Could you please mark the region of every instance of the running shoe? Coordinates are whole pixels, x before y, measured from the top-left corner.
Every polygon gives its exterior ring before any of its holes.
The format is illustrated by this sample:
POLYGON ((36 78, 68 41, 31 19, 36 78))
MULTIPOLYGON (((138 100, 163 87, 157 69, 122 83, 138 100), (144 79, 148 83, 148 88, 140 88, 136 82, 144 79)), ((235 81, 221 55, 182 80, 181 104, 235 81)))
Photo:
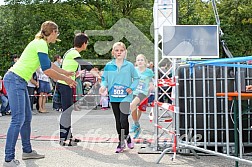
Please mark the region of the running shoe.
POLYGON ((122 153, 125 148, 125 144, 121 144, 120 141, 116 149, 115 153, 122 153))
POLYGON ((134 139, 138 138, 141 132, 141 130, 140 125, 136 130, 134 136, 133 137, 134 139))
POLYGON ((3 167, 19 167, 20 166, 20 162, 17 160, 13 159, 13 160, 9 162, 5 162, 3 163, 3 167))
POLYGON ((132 133, 136 131, 139 127, 141 125, 138 126, 133 123, 129 132, 132 133))
POLYGON ((126 139, 125 138, 127 145, 127 146, 129 149, 133 149, 134 147, 134 143, 130 136, 128 135, 126 139))

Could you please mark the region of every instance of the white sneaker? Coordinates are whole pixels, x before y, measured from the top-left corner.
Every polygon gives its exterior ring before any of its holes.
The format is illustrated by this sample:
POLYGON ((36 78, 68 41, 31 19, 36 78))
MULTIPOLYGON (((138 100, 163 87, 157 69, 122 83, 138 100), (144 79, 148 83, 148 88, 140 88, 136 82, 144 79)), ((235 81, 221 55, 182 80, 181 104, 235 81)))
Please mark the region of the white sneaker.
POLYGON ((0 113, 0 117, 2 117, 2 113, 0 113))
POLYGON ((11 115, 11 110, 10 110, 6 112, 6 115, 11 115))
POLYGON ((5 162, 3 163, 3 167, 19 167, 20 166, 20 162, 17 160, 13 159, 13 160, 9 162, 5 162))

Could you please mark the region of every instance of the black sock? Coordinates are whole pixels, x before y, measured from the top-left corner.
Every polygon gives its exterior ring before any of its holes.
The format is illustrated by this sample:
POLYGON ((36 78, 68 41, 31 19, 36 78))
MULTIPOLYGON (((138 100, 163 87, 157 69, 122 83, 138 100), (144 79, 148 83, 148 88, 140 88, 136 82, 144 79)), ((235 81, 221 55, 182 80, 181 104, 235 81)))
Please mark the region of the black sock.
POLYGON ((126 138, 125 138, 127 141, 127 143, 131 143, 131 138, 128 134, 126 138))

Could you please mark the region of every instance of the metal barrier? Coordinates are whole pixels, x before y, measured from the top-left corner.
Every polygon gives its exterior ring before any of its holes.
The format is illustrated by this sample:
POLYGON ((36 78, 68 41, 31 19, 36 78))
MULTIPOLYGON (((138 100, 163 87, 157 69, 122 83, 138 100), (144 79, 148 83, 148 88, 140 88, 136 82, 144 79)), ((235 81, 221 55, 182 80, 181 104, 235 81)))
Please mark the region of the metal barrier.
MULTIPOLYGON (((246 93, 242 92, 242 83, 251 84, 252 80, 252 70, 249 68, 241 68, 238 64, 231 66, 221 66, 198 64, 193 65, 195 66, 187 65, 179 66, 176 71, 177 80, 176 78, 177 85, 176 88, 175 109, 173 121, 175 121, 175 134, 177 135, 176 142, 177 153, 190 153, 191 150, 195 155, 199 152, 202 152, 220 156, 236 161, 236 166, 238 166, 238 161, 252 165, 252 161, 245 159, 244 156, 246 152, 251 152, 251 146, 252 136, 251 132, 252 118, 251 106, 252 93, 246 93), (241 76, 241 72, 245 74, 244 81, 241 76)), ((159 163, 159 162, 166 152, 174 150, 173 146, 165 149, 162 153, 160 157, 156 162, 159 163)))

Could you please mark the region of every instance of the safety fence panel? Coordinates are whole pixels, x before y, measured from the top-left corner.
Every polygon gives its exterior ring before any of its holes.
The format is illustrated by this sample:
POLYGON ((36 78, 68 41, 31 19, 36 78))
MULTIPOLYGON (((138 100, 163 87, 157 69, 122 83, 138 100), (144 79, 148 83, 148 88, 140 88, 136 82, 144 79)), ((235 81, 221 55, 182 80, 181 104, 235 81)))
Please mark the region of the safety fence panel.
POLYGON ((176 90, 176 105, 178 109, 176 116, 176 133, 179 134, 178 149, 182 153, 188 153, 192 150, 208 153, 229 158, 235 160, 237 166, 239 161, 252 164, 252 161, 246 160, 243 156, 251 152, 252 148, 251 144, 252 140, 251 128, 252 128, 252 103, 250 99, 252 99, 252 93, 245 92, 245 86, 252 84, 252 68, 244 68, 238 64, 225 66, 198 64, 193 65, 185 65, 181 66, 177 69, 176 74, 178 77, 177 81, 179 86, 176 90))

